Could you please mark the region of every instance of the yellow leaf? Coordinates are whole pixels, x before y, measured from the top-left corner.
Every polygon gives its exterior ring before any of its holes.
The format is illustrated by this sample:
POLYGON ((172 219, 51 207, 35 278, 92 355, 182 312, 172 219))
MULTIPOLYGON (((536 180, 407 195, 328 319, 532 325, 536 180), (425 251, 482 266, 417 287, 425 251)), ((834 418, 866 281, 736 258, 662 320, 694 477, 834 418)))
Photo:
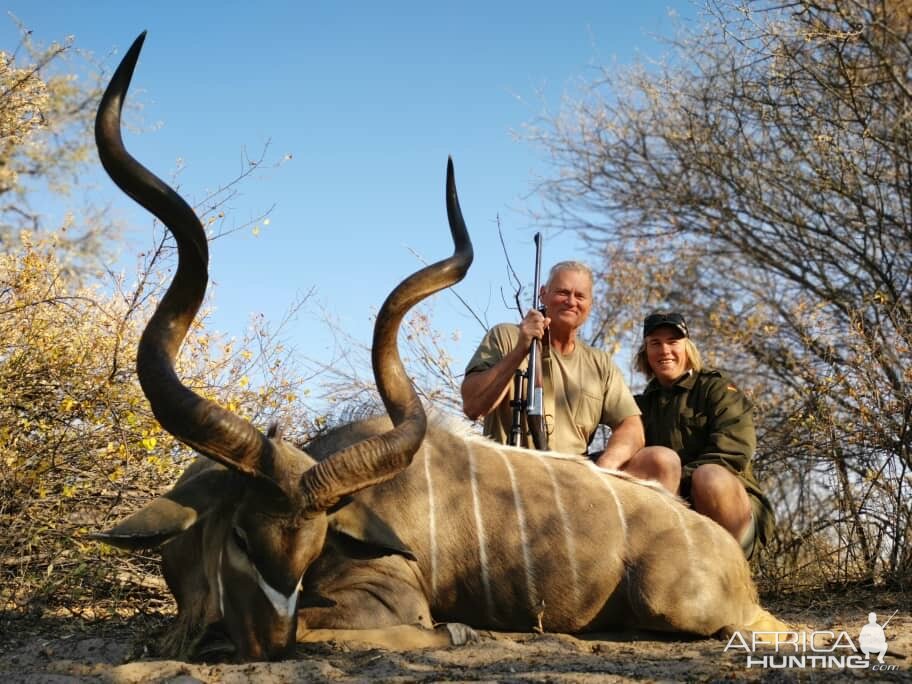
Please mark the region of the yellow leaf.
POLYGON ((157 439, 154 437, 145 437, 141 442, 143 446, 146 450, 151 452, 155 447, 157 443, 157 439))

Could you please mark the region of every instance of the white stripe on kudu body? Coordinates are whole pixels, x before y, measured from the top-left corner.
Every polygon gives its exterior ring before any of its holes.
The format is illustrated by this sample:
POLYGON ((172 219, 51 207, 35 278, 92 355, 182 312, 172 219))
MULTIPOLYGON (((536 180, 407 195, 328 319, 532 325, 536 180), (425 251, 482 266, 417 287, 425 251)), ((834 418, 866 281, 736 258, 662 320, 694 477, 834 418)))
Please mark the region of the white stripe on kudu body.
POLYGON ((481 577, 484 591, 485 603, 489 621, 493 619, 493 612, 494 604, 489 572, 486 541, 478 481, 478 476, 473 445, 471 441, 467 441, 466 446, 470 475, 470 481, 473 503, 473 508, 479 547, 479 558, 481 569, 481 577))
POLYGON ((432 450, 428 448, 426 441, 422 447, 424 459, 424 466, 427 490, 428 494, 428 516, 430 568, 431 572, 431 594, 432 602, 436 599, 437 593, 437 572, 438 554, 436 520, 436 504, 432 477, 431 458, 432 450))
POLYGON ((566 555, 568 563, 573 592, 573 605, 578 605, 580 600, 579 587, 579 570, 574 531, 568 513, 561 496, 561 490, 551 463, 546 457, 540 460, 549 474, 556 508, 560 517, 566 549, 566 555))
POLYGON ((682 538, 685 543, 685 550, 686 558, 685 565, 692 568, 693 564, 692 553, 694 548, 694 544, 685 521, 683 514, 684 507, 677 505, 675 501, 670 501, 663 497, 663 499, 673 510, 678 520, 682 538))
POLYGON ((621 526, 621 542, 618 548, 623 558, 623 551, 627 545, 628 528, 627 525, 626 515, 621 502, 614 489, 610 481, 612 473, 594 465, 590 466, 596 471, 598 479, 602 482, 612 498, 615 504, 617 510, 619 522, 621 526))
POLYGON ((604 469, 592 464, 592 468, 602 474, 600 478, 616 503, 623 536, 621 550, 626 545, 628 530, 626 517, 620 500, 617 496, 610 482, 612 476, 636 482, 642 486, 654 489, 664 495, 655 499, 663 501, 665 505, 669 506, 677 519, 679 529, 685 544, 686 564, 692 564, 693 559, 694 543, 690 535, 684 516, 685 506, 680 505, 680 500, 675 496, 668 493, 658 482, 651 480, 640 480, 625 473, 608 469, 604 469))
POLYGON ((534 565, 529 542, 529 537, 525 510, 519 490, 514 468, 507 454, 502 450, 498 449, 497 451, 506 466, 510 481, 517 518, 527 587, 527 593, 530 608, 536 609, 540 606, 540 602, 534 574, 534 565))

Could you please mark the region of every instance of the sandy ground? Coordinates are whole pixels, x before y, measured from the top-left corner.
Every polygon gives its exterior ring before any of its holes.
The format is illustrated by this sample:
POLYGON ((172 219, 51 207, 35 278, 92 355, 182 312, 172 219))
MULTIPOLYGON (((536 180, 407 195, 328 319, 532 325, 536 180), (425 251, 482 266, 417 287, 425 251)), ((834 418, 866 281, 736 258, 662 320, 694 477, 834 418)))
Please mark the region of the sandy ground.
POLYGON ((467 646, 400 653, 335 643, 298 645, 292 658, 281 662, 236 664, 185 663, 148 657, 145 647, 155 631, 168 623, 160 618, 139 618, 83 624, 77 621, 0 616, 0 682, 116 682, 225 683, 462 681, 515 682, 740 681, 793 682, 912 681, 912 609, 908 595, 878 593, 853 598, 850 606, 840 607, 839 597, 830 597, 824 606, 810 597, 764 603, 791 624, 847 632, 855 642, 870 610, 876 610, 881 620, 898 611, 885 629, 890 649, 910 657, 886 656, 888 670, 821 668, 773 669, 755 666, 748 669, 745 651, 725 651, 726 641, 671 639, 648 633, 604 634, 583 638, 557 634, 482 634, 482 641, 467 646))

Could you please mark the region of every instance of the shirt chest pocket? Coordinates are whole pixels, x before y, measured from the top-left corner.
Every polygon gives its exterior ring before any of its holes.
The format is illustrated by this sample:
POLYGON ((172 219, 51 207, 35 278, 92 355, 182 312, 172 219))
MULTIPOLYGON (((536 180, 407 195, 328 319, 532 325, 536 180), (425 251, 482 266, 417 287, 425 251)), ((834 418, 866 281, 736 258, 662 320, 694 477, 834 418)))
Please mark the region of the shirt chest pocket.
POLYGON ((577 404, 574 410, 574 421, 576 429, 581 436, 588 441, 591 436, 599 424, 602 412, 602 396, 583 391, 579 392, 577 404))
POLYGON ((695 411, 688 407, 684 407, 679 414, 678 423, 678 427, 681 437, 682 445, 685 452, 693 454, 702 451, 708 441, 708 437, 707 433, 709 421, 706 415, 695 411))

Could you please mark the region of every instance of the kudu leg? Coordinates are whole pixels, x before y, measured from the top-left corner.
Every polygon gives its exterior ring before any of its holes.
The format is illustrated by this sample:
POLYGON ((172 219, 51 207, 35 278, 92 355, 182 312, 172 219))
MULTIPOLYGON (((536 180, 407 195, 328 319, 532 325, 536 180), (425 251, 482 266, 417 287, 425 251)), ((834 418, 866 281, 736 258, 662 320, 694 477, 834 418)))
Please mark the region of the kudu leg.
POLYGON ((756 642, 773 643, 777 640, 776 633, 781 633, 794 631, 794 627, 780 620, 758 605, 753 619, 745 625, 729 625, 720 629, 719 636, 724 639, 728 639, 737 632, 746 637, 756 633, 756 642))
MULTIPOLYGON (((460 645, 477 640, 477 635, 471 628, 459 623, 435 624, 414 562, 399 555, 390 554, 370 559, 357 559, 335 556, 325 569, 317 565, 308 580, 309 591, 299 603, 296 638, 298 642, 340 641, 396 650, 460 645)), ((360 547, 364 554, 368 549, 367 545, 360 547)))
POLYGON ((434 647, 444 647, 472 642, 478 639, 477 634, 469 627, 456 623, 450 623, 430 629, 417 625, 398 625, 380 628, 358 629, 308 629, 304 627, 298 627, 297 638, 298 643, 335 641, 394 650, 405 650, 434 647))

